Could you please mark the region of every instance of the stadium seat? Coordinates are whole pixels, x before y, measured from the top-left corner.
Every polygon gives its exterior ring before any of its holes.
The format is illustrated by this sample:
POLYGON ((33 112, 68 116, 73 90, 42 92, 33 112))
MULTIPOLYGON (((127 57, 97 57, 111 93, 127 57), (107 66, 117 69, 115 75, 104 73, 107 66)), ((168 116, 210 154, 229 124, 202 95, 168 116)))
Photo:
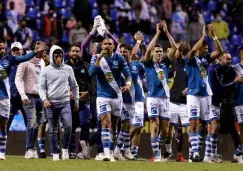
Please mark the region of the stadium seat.
POLYGON ((32 31, 33 37, 32 36, 33 42, 40 40, 39 31, 34 30, 32 31))
POLYGON ((206 23, 208 23, 212 22, 214 18, 211 12, 209 11, 204 11, 203 14, 204 18, 206 23))
POLYGON ((242 44, 242 37, 239 35, 235 34, 233 35, 232 36, 230 42, 231 45, 237 46, 241 46, 242 44))
POLYGON ((124 41, 127 43, 131 44, 135 44, 135 41, 132 34, 130 33, 123 33, 124 41))
POLYGON ((92 9, 92 21, 98 14, 99 16, 99 13, 97 9, 92 9))
POLYGON ((75 7, 74 6, 75 0, 68 0, 67 6, 71 8, 75 7))
POLYGON ((67 31, 64 31, 63 34, 62 38, 62 42, 65 43, 69 42, 69 38, 67 34, 67 31))
POLYGON ((66 0, 54 0, 54 4, 56 8, 61 8, 66 7, 66 0))
POLYGON ((61 8, 59 11, 59 14, 62 15, 63 18, 65 19, 69 19, 71 17, 71 13, 70 9, 61 8))
POLYGON ((90 4, 92 8, 93 9, 98 7, 96 0, 89 0, 90 4))
POLYGON ((232 58, 232 64, 234 65, 240 62, 240 58, 235 56, 235 57, 232 58))
POLYGON ((35 5, 34 1, 32 0, 25 0, 26 6, 27 8, 32 7, 36 6, 35 5))
POLYGON ((38 10, 38 8, 34 8, 30 7, 27 11, 26 16, 32 19, 35 19, 40 18, 39 8, 38 10))
POLYGON ((42 26, 42 22, 41 19, 37 19, 36 22, 36 27, 39 31, 40 30, 42 26))
POLYGON ((147 36, 144 32, 143 35, 145 44, 149 44, 150 42, 148 35, 147 36))
POLYGON ((209 0, 211 1, 208 1, 207 5, 207 9, 214 12, 215 11, 217 10, 217 1, 213 0, 209 0))
POLYGON ((111 14, 111 18, 113 21, 117 21, 117 9, 114 8, 110 10, 112 11, 110 12, 111 14))

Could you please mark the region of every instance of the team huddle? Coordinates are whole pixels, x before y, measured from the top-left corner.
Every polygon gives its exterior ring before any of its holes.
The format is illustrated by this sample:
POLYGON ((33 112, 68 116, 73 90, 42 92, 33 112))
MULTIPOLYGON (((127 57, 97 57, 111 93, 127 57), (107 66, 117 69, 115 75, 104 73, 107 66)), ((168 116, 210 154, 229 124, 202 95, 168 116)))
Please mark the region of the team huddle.
POLYGON ((84 45, 96 34, 101 23, 101 19, 96 16, 92 30, 81 45, 72 44, 69 51, 69 59, 64 63, 64 50, 55 44, 50 49, 48 58, 45 42, 37 42, 34 51, 30 52, 23 56, 22 45, 15 41, 11 47, 11 55, 5 55, 4 41, 0 43, 0 159, 5 161, 5 155, 9 125, 12 115, 19 109, 26 118, 26 150, 25 159, 38 158, 35 142, 38 138, 39 151, 39 158, 45 158, 45 129, 47 122, 49 126, 50 149, 54 161, 60 160, 59 152, 63 160, 74 159, 89 159, 92 145, 97 144, 97 155, 94 160, 112 161, 121 160, 145 160, 138 156, 140 133, 143 126, 145 108, 146 106, 151 127, 151 145, 154 157, 154 162, 166 162, 172 157, 172 140, 175 128, 176 137, 181 142, 177 144, 177 162, 186 162, 182 155, 182 140, 183 134, 189 134, 189 162, 196 162, 223 163, 222 158, 217 152, 221 99, 223 88, 235 88, 239 91, 235 109, 240 129, 241 142, 233 157, 234 162, 243 163, 243 92, 243 54, 241 58, 242 63, 232 66, 230 53, 224 51, 214 32, 214 27, 210 25, 204 27, 200 40, 191 48, 187 42, 175 42, 167 29, 165 21, 158 23, 156 27, 156 33, 146 49, 143 36, 139 30, 134 36, 136 43, 134 47, 125 43, 121 44, 106 30, 106 36, 101 44, 101 51, 93 50, 90 65, 82 60, 84 45), (156 43, 163 31, 167 37, 171 46, 167 50, 166 57, 163 57, 163 47, 156 43), (98 125, 97 132, 90 138, 89 133, 89 123, 90 113, 96 118, 98 125), (226 84, 224 78, 218 71, 222 67, 227 67, 233 72, 230 76, 231 82, 226 84), (20 97, 13 97, 11 80, 10 76, 14 66, 16 66, 14 81, 20 97), (216 50, 211 53, 208 52, 208 45, 205 40, 209 33, 214 41, 216 50), (76 129, 79 125, 81 129, 79 141, 80 145, 78 155, 76 151, 76 129), (202 159, 199 154, 205 141, 205 154, 202 159), (60 126, 63 130, 62 143, 60 141, 60 126), (173 77, 173 87, 169 88, 169 81, 173 77), (138 58, 138 52, 141 47, 142 57, 138 58), (121 53, 114 53, 118 45, 121 53), (220 89, 212 83, 218 81, 220 89), (163 154, 161 150, 164 145, 165 147, 163 154), (63 148, 60 153, 60 143, 63 148))

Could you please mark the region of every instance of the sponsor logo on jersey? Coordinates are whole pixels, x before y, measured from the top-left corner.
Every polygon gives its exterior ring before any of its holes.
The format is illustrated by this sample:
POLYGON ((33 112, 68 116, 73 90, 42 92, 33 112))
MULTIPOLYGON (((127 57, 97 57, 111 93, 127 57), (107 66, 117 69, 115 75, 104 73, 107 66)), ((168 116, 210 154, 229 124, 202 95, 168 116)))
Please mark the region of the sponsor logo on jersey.
POLYGON ((118 65, 118 61, 113 61, 113 65, 118 65))
POLYGON ((160 80, 164 80, 165 76, 164 72, 163 71, 159 71, 158 74, 158 79, 160 80))
POLYGON ((105 74, 105 77, 108 82, 114 81, 112 80, 114 79, 113 76, 112 72, 109 72, 105 74))
POLYGON ((206 69, 202 69, 201 72, 201 76, 204 78, 206 78, 207 74, 207 70, 206 69))
POLYGON ((100 112, 102 113, 107 111, 107 109, 106 105, 101 105, 100 108, 100 112))

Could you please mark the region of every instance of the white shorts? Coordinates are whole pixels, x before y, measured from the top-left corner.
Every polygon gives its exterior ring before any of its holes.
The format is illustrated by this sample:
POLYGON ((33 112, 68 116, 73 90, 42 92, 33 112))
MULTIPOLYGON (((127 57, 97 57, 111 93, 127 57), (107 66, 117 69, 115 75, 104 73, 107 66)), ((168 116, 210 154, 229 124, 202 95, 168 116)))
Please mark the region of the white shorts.
POLYGON ((183 127, 188 126, 190 125, 189 120, 187 109, 187 105, 183 104, 178 104, 170 102, 170 122, 175 125, 177 125, 180 117, 181 122, 183 127))
POLYGON ((144 125, 144 102, 136 102, 135 105, 135 113, 131 119, 131 123, 132 127, 137 126, 143 127, 144 125))
POLYGON ((115 116, 120 117, 121 115, 122 106, 122 102, 118 99, 105 98, 101 97, 97 97, 96 102, 97 112, 98 116, 99 116, 109 113, 115 116))
POLYGON ((147 104, 148 116, 149 118, 153 118, 158 117, 163 120, 170 120, 169 111, 169 98, 159 98, 147 97, 147 104))
POLYGON ((133 116, 135 112, 134 105, 132 104, 123 103, 121 115, 120 119, 122 120, 120 121, 129 120, 133 117, 133 116))
POLYGON ((243 123, 243 106, 237 106, 236 105, 235 110, 237 117, 238 122, 241 126, 243 123))
POLYGON ((0 99, 0 116, 8 119, 10 114, 10 99, 0 99))
POLYGON ((189 120, 195 120, 200 119, 204 121, 209 121, 209 115, 211 107, 211 96, 204 96, 206 97, 191 95, 187 95, 187 108, 188 112, 189 120))
POLYGON ((219 120, 220 118, 220 108, 213 105, 211 105, 210 109, 209 118, 209 122, 211 122, 213 120, 219 120))

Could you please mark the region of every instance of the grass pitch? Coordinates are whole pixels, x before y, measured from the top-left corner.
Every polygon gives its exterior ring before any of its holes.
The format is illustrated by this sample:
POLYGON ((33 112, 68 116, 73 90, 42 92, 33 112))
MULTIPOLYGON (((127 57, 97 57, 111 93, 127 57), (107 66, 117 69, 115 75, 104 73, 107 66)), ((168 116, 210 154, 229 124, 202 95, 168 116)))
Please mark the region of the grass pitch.
POLYGON ((46 159, 30 159, 28 160, 24 158, 24 156, 19 157, 11 156, 7 156, 7 160, 3 161, 0 161, 0 171, 168 171, 226 171, 243 171, 243 164, 239 164, 235 163, 225 162, 221 164, 208 163, 178 163, 174 162, 164 163, 154 163, 147 161, 143 162, 137 161, 123 161, 117 162, 111 163, 113 162, 107 162, 91 160, 77 160, 62 161, 62 160, 54 162, 50 158, 46 159))

